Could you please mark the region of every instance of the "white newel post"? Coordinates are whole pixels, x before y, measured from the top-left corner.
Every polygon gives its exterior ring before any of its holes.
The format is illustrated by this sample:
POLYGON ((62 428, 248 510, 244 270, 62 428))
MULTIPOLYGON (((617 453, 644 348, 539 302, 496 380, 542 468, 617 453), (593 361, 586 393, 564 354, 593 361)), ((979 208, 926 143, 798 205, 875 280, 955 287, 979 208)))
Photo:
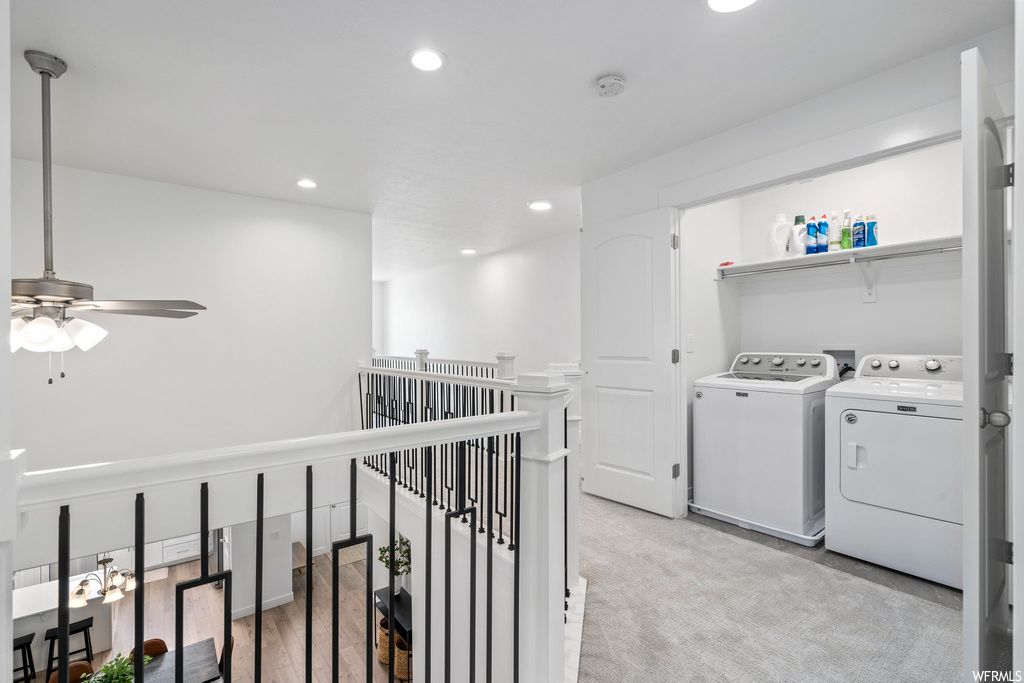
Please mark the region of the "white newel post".
POLYGON ((571 590, 579 584, 579 514, 580 488, 579 484, 581 455, 581 382, 583 374, 577 363, 550 363, 547 371, 561 373, 572 390, 568 403, 567 446, 569 452, 566 457, 567 489, 567 546, 566 559, 568 586, 571 590))
POLYGON ((13 574, 13 544, 19 530, 20 518, 18 507, 18 485, 25 466, 25 458, 22 451, 13 451, 0 461, 0 576, 3 582, 0 588, 0 644, 0 681, 8 681, 12 680, 13 654, 10 644, 13 640, 12 602, 13 574))
POLYGON ((496 354, 497 366, 496 379, 515 379, 515 354, 504 352, 500 352, 496 354))
POLYGON ((427 358, 430 352, 426 349, 415 349, 416 365, 416 371, 425 371, 426 369, 427 358))
POLYGON ((563 420, 565 403, 570 394, 570 387, 560 373, 544 373, 520 374, 512 390, 517 400, 517 409, 536 413, 541 416, 541 429, 522 434, 521 457, 520 579, 520 680, 535 683, 555 683, 564 679, 564 647, 563 480, 563 459, 567 452, 563 445, 563 420))

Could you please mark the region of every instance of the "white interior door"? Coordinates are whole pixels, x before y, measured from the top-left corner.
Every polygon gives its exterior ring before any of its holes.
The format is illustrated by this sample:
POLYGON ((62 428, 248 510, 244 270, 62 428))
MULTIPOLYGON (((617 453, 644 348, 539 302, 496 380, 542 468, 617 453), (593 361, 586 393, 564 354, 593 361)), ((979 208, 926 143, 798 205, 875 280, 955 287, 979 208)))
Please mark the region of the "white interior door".
POLYGON ((998 127, 1003 116, 977 48, 962 54, 963 171, 964 175, 963 214, 964 436, 964 518, 963 681, 975 680, 975 671, 1008 671, 1012 663, 1009 656, 1009 609, 1007 584, 1006 425, 1008 405, 1005 377, 1007 370, 1004 249, 1006 228, 1003 177, 1004 156, 1002 134, 998 127))
POLYGON ((668 516, 676 516, 684 512, 681 490, 685 490, 686 466, 673 467, 683 462, 680 446, 681 411, 678 363, 673 362, 673 349, 678 348, 678 251, 671 242, 678 229, 678 211, 668 208, 617 220, 584 230, 582 239, 581 270, 584 438, 583 453, 583 491, 668 516))

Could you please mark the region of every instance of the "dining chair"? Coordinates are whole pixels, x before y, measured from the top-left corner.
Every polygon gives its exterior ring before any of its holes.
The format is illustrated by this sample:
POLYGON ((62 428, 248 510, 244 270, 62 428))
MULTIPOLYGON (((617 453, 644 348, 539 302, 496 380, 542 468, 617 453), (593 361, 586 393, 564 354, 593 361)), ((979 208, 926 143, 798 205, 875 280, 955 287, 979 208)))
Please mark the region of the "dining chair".
MULTIPOLYGON (((85 676, 93 674, 94 672, 90 664, 85 661, 70 663, 69 670, 69 683, 79 683, 85 676)), ((48 683, 59 683, 59 671, 54 671, 50 677, 48 683)))
MULTIPOLYGON (((143 644, 143 652, 144 656, 154 657, 169 652, 169 650, 164 640, 157 638, 145 640, 143 644)), ((134 660, 135 649, 133 648, 130 653, 129 658, 130 662, 134 660)))
POLYGON ((230 649, 225 653, 225 649, 222 649, 221 656, 218 663, 218 670, 223 677, 223 667, 225 658, 225 654, 228 656, 233 652, 234 640, 233 634, 230 638, 230 649))

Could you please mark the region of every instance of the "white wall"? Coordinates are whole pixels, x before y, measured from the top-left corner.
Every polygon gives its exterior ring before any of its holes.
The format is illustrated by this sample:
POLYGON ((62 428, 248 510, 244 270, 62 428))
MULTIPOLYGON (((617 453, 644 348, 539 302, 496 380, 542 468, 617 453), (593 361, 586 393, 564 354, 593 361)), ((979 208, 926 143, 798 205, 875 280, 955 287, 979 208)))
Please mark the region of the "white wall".
POLYGON ((411 355, 418 348, 429 349, 431 357, 494 362, 496 352, 516 353, 516 372, 544 370, 549 362, 572 362, 580 357, 580 276, 579 233, 574 231, 490 255, 469 258, 457 264, 420 272, 385 283, 383 301, 384 355, 411 355))
MULTIPOLYGON (((183 187, 61 167, 54 168, 55 267, 59 277, 92 283, 97 298, 183 298, 197 301, 210 309, 191 319, 179 320, 94 314, 82 316, 106 328, 111 334, 88 353, 76 349, 64 354, 67 377, 47 386, 47 355, 20 351, 12 357, 14 444, 28 448, 31 469, 122 459, 342 431, 355 427, 355 370, 358 360, 369 358, 371 339, 370 216, 360 214, 183 187)), ((17 277, 39 277, 42 269, 41 170, 37 162, 13 161, 13 271, 17 277)), ((51 359, 59 373, 60 356, 51 359)))
MULTIPOLYGON (((264 519, 263 611, 293 601, 293 579, 289 514, 264 519)), ((229 567, 232 572, 232 619, 237 619, 255 613, 255 592, 256 526, 255 521, 229 527, 229 567)))
POLYGON ((383 304, 385 283, 380 281, 374 281, 372 285, 372 340, 373 348, 377 354, 383 354, 384 344, 384 306, 383 304))
MULTIPOLYGON (((866 353, 960 354, 962 345, 960 260, 957 254, 877 261, 877 302, 862 303, 863 280, 857 266, 842 266, 728 280, 717 285, 740 293, 741 347, 746 351, 820 352, 832 348, 853 349, 859 357, 866 353)), ((692 211, 695 215, 724 204, 737 206, 741 223, 742 261, 764 260, 767 231, 776 213, 785 212, 791 221, 795 214, 850 209, 855 213, 878 213, 882 245, 962 234, 961 144, 957 141, 800 183, 781 186, 692 211)))
POLYGON ((934 237, 958 235, 962 233, 962 162, 960 141, 955 141, 814 179, 810 182, 788 184, 744 196, 739 199, 742 225, 740 258, 729 259, 739 262, 760 261, 771 257, 765 251, 769 229, 777 213, 785 213, 791 222, 796 214, 804 214, 808 220, 825 212, 852 210, 854 216, 872 214, 879 215, 880 244, 894 244, 934 237))

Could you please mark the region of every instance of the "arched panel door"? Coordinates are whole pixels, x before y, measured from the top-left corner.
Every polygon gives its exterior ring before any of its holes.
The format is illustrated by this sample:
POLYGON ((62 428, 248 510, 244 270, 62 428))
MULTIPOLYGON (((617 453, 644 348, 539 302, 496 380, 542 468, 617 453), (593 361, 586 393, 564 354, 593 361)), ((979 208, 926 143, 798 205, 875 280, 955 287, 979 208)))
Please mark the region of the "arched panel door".
POLYGON ((676 209, 663 209, 587 228, 583 233, 581 263, 583 394, 583 488, 586 492, 671 517, 683 513, 686 469, 681 437, 682 423, 679 364, 673 361, 673 350, 677 348, 679 307, 678 296, 678 251, 672 241, 679 223, 676 209))

